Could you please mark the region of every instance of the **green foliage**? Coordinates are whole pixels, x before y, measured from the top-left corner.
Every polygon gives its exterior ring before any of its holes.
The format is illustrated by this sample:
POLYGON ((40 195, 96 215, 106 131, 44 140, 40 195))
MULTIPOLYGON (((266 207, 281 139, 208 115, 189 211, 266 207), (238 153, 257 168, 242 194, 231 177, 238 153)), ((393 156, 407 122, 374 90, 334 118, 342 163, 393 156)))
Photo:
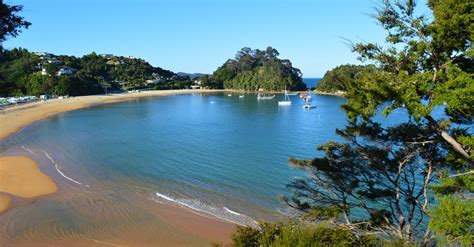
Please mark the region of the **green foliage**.
POLYGON ((225 88, 235 89, 256 91, 260 89, 269 90, 282 90, 286 87, 290 90, 305 90, 306 86, 302 81, 302 75, 299 69, 293 67, 290 61, 286 59, 278 59, 279 54, 276 49, 269 47, 265 50, 255 50, 245 47, 240 50, 234 59, 230 59, 215 71, 210 79, 216 84, 221 85, 225 88))
POLYGON ((337 219, 339 217, 341 210, 340 208, 334 206, 330 207, 314 206, 303 216, 303 219, 308 220, 314 221, 321 220, 337 219))
POLYGON ((376 70, 375 66, 371 65, 363 66, 346 64, 348 65, 341 65, 331 70, 327 71, 323 77, 318 83, 316 89, 322 91, 328 92, 343 91, 348 91, 352 84, 354 84, 359 77, 360 77, 362 73, 366 73, 370 74, 375 72, 376 70))
POLYGON ((377 242, 376 238, 362 238, 368 242, 364 243, 360 241, 352 232, 344 228, 334 226, 316 225, 304 223, 298 223, 292 222, 284 223, 278 222, 280 223, 265 223, 260 225, 261 229, 259 230, 248 227, 239 227, 232 237, 234 247, 235 246, 241 247, 278 246, 338 246, 371 245, 365 243, 372 243, 377 242))
POLYGON ((441 196, 450 195, 456 194, 461 195, 468 193, 474 193, 474 174, 468 174, 460 176, 450 177, 446 176, 446 171, 440 174, 440 179, 438 183, 432 186, 432 190, 436 193, 441 196))
POLYGON ((431 219, 429 224, 429 228, 437 232, 439 237, 442 242, 453 243, 460 243, 464 246, 470 246, 474 241, 474 234, 472 228, 474 224, 474 202, 471 200, 464 200, 451 196, 445 196, 440 198, 439 205, 432 210, 431 215, 431 219))

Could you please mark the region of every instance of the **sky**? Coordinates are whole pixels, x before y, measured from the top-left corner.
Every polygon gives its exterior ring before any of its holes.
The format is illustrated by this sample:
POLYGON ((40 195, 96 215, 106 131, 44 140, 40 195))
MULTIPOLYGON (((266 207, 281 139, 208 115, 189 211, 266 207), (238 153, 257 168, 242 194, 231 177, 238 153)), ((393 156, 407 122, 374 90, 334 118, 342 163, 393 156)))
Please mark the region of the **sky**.
POLYGON ((31 51, 42 51, 57 54, 80 56, 93 52, 137 57, 144 59, 152 64, 175 72, 202 73, 211 73, 228 59, 234 57, 237 51, 244 47, 264 49, 269 45, 279 50, 280 58, 290 59, 295 67, 299 68, 305 77, 322 77, 326 71, 339 65, 349 63, 358 64, 357 55, 351 52, 346 40, 357 42, 365 41, 382 42, 386 33, 370 15, 377 4, 377 0, 133 0, 4 0, 6 4, 24 5, 21 15, 32 24, 29 29, 25 30, 16 38, 7 40, 4 44, 5 48, 23 47, 31 51))

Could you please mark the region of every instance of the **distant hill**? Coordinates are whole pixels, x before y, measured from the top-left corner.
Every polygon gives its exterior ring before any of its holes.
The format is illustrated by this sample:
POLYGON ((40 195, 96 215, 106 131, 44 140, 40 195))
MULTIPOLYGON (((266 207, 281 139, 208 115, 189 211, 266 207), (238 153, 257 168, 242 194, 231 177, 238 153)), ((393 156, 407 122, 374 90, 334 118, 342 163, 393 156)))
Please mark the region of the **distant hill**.
POLYGON ((188 87, 192 82, 181 83, 172 71, 153 66, 144 60, 132 57, 118 56, 111 54, 97 54, 93 52, 81 57, 58 55, 45 52, 29 52, 27 49, 16 49, 0 51, 0 96, 25 95, 39 95, 43 94, 58 95, 69 95, 73 96, 95 94, 99 94, 112 91, 127 90, 131 88, 149 88, 160 89, 188 87))
POLYGON ((189 76, 191 80, 196 79, 194 78, 205 76, 210 74, 200 73, 189 73, 183 72, 180 72, 176 73, 176 74, 181 77, 189 76))

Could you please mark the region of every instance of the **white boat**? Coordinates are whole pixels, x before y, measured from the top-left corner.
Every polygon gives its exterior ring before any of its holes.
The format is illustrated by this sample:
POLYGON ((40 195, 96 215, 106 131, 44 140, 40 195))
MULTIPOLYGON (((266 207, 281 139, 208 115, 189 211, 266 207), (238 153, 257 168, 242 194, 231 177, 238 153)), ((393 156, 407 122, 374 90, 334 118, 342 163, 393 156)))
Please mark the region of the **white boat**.
POLYGON ((226 95, 229 97, 230 97, 233 95, 231 94, 226 95))
POLYGON ((292 104, 292 103, 288 95, 288 93, 286 89, 286 86, 285 89, 285 97, 284 101, 278 101, 278 105, 281 106, 288 106, 292 104))
POLYGON ((275 95, 271 95, 265 96, 267 95, 261 94, 259 93, 257 96, 257 100, 270 100, 275 98, 275 95))
POLYGON ((246 96, 244 95, 239 95, 239 98, 244 98, 246 96))
POLYGON ((311 104, 307 104, 303 105, 303 108, 306 109, 311 109, 316 108, 316 106, 311 104))

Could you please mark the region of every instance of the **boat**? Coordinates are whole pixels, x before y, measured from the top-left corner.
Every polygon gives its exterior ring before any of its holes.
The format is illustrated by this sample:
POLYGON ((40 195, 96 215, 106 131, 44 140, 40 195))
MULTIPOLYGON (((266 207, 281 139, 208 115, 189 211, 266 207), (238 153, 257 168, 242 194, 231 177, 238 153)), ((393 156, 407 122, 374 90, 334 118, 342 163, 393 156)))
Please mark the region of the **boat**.
POLYGON ((257 100, 270 100, 275 98, 275 95, 270 95, 260 94, 260 92, 257 96, 257 100))
POLYGON ((233 95, 231 94, 226 95, 229 97, 230 97, 233 95))
POLYGON ((281 106, 288 106, 292 104, 292 103, 288 95, 288 93, 286 89, 286 86, 285 89, 285 99, 282 101, 278 101, 278 105, 281 106))
POLYGON ((303 108, 306 109, 311 109, 316 108, 316 106, 311 104, 307 104, 303 105, 303 108))
POLYGON ((246 96, 244 95, 239 95, 239 98, 244 98, 246 96))

